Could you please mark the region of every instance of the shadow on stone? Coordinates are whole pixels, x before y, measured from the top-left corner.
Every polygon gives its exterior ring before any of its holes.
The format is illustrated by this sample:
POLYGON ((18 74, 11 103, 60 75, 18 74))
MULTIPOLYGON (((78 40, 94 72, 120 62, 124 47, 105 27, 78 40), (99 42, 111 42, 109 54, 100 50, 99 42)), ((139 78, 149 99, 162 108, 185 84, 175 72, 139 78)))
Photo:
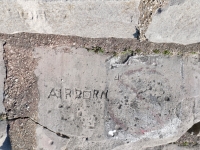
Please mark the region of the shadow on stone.
POLYGON ((199 134, 200 130, 200 122, 199 122, 195 124, 187 131, 190 133, 191 135, 191 133, 195 135, 199 134))
POLYGON ((140 34, 140 32, 138 28, 136 27, 135 26, 136 31, 133 35, 133 37, 139 40, 140 34))
POLYGON ((0 148, 0 150, 11 150, 11 146, 10 139, 8 135, 8 131, 9 127, 7 125, 7 136, 4 142, 3 143, 3 144, 0 148))
POLYGON ((11 150, 11 145, 9 137, 7 136, 3 144, 0 148, 0 150, 11 150))

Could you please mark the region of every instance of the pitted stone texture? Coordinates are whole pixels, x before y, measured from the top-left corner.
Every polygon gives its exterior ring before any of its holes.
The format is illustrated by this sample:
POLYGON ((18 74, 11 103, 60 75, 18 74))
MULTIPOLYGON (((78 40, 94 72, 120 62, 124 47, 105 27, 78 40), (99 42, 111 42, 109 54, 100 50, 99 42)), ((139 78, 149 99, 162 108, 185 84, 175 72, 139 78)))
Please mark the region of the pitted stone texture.
POLYGON ((48 35, 25 33, 11 35, 0 34, 1 39, 5 41, 4 50, 4 60, 7 68, 6 91, 9 97, 5 97, 6 110, 8 111, 12 149, 31 149, 35 148, 54 149, 100 149, 104 150, 117 149, 143 149, 165 144, 170 142, 174 142, 194 124, 199 121, 199 99, 197 91, 199 87, 199 55, 193 53, 198 53, 199 43, 185 46, 176 44, 161 44, 151 43, 147 41, 143 42, 139 42, 133 39, 100 38, 98 39, 84 38, 71 36, 48 35), (83 47, 93 50, 98 47, 105 54, 91 52, 87 52, 83 47), (168 50, 171 54, 163 56, 155 55, 154 50, 158 50, 160 54, 168 50), (60 135, 66 135, 70 137, 60 142, 60 135), (25 103, 27 96, 31 97, 31 103, 25 103), (145 56, 131 56, 139 53, 145 54, 145 56), (19 76, 20 82, 14 82, 16 76, 19 76), (15 98, 16 90, 21 97, 15 98), (172 54, 183 54, 180 56, 173 56, 172 54), (32 109, 30 113, 27 106, 32 109), (45 128, 41 130, 41 125, 45 128), (115 57, 112 57, 114 51, 115 57), (39 117, 37 121, 37 113, 39 117), (122 51, 120 54, 116 53, 122 51))
POLYGON ((69 35, 73 35, 87 37, 104 37, 133 38, 133 35, 136 31, 135 27, 138 24, 139 12, 138 8, 140 0, 114 1, 100 1, 102 0, 92 1, 88 0, 68 1, 59 0, 55 1, 47 0, 48 1, 40 0, 12 0, 14 1, 1 0, 0 3, 1 8, 0 9, 0 33, 13 33, 22 32, 43 33, 54 34, 69 35))
POLYGON ((4 81, 4 104, 9 125, 9 129, 8 133, 11 140, 13 150, 26 149, 34 149, 36 146, 35 134, 36 126, 35 122, 33 122, 28 118, 31 118, 37 121, 37 111, 38 101, 39 95, 37 87, 37 79, 34 74, 34 70, 36 65, 36 62, 31 55, 31 50, 24 48, 19 48, 13 47, 8 44, 4 44, 4 60, 6 68, 6 77, 4 81))
MULTIPOLYGON (((40 58, 35 73, 38 78, 38 87, 40 94, 40 99, 38 107, 38 122, 54 132, 64 134, 70 137, 69 142, 65 148, 72 149, 122 149, 133 150, 144 149, 148 147, 166 144, 178 140, 192 125, 200 120, 199 112, 200 106, 200 99, 198 90, 200 86, 199 63, 199 55, 182 56, 163 56, 159 55, 135 56, 130 57, 127 61, 121 64, 117 63, 118 56, 112 57, 110 55, 96 54, 93 52, 89 52, 85 49, 79 48, 77 49, 63 46, 61 47, 54 47, 54 49, 42 47, 35 48, 34 53, 34 58, 40 58), (110 134, 111 132, 115 135, 110 134)), ((37 134, 37 140, 39 143, 39 134, 37 134)))
POLYGON ((158 10, 153 16, 152 22, 150 24, 145 34, 148 40, 153 42, 162 43, 173 43, 188 44, 200 42, 199 38, 200 36, 200 23, 199 18, 200 12, 198 8, 200 7, 200 4, 198 0, 182 0, 184 1, 176 0, 171 0, 168 7, 163 8, 158 10))
POLYGON ((35 137, 36 127, 37 125, 29 119, 19 119, 21 118, 7 122, 9 123, 9 138, 10 136, 12 150, 20 150, 18 149, 24 150, 28 149, 32 150, 36 149, 36 135, 35 137))
MULTIPOLYGON (((55 50, 51 49, 35 48, 35 57, 40 59, 38 68, 35 72, 38 79, 38 86, 40 93, 40 101, 38 106, 39 112, 38 117, 41 124, 47 127, 57 133, 61 133, 67 135, 71 137, 82 137, 85 142, 87 137, 89 140, 98 141, 105 140, 104 135, 106 134, 104 130, 104 120, 105 102, 105 98, 107 94, 106 84, 106 72, 105 61, 107 57, 103 55, 94 55, 93 53, 89 53, 86 49, 70 49, 67 47, 57 47, 55 50), (77 61, 72 61, 73 56, 77 61), (89 60, 91 61, 84 61, 89 60)), ((68 148, 72 149, 75 145, 68 144, 68 148)))

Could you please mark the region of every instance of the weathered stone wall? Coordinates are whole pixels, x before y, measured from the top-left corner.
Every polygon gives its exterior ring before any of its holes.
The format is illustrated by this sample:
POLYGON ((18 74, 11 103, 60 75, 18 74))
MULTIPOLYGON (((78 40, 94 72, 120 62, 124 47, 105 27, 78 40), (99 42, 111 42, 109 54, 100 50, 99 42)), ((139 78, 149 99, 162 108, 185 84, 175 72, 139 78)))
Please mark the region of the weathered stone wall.
POLYGON ((171 0, 169 4, 169 6, 162 8, 156 12, 152 18, 152 22, 149 25, 146 33, 145 34, 147 39, 153 42, 168 42, 168 43, 172 42, 184 44, 196 43, 199 42, 199 34, 200 36, 199 29, 200 31, 199 22, 199 16, 200 12, 198 10, 200 4, 198 0, 171 0))
POLYGON ((199 44, 195 44, 186 46, 174 44, 158 44, 146 42, 140 42, 136 40, 109 38, 96 39, 64 36, 22 33, 13 35, 1 34, 0 37, 5 43, 3 47, 4 51, 4 59, 6 67, 5 92, 4 103, 10 128, 9 133, 13 149, 96 149, 146 149, 144 148, 175 142, 194 124, 199 121, 199 98, 198 94, 199 82, 199 59, 198 50, 199 44))
POLYGON ((199 14, 198 7, 200 3, 196 0, 150 0, 100 1, 28 0, 0 0, 0 98, 3 103, 0 107, 1 118, 0 127, 0 149, 25 150, 29 149, 48 150, 73 150, 77 149, 86 150, 112 150, 124 149, 128 150, 187 149, 199 149, 200 138, 199 133, 200 129, 199 125, 200 117, 199 110, 200 105, 199 90, 200 84, 199 65, 200 61, 199 48, 199 14), (11 147, 6 147, 9 142, 10 137, 11 147), (6 120, 8 125, 6 129, 6 120))
POLYGON ((131 38, 137 38, 142 41, 147 40, 158 43, 171 43, 190 44, 199 42, 199 21, 198 17, 200 13, 198 10, 200 4, 198 0, 127 0, 123 1, 107 0, 103 1, 81 0, 76 1, 72 0, 67 1, 61 0, 0 0, 0 29, 1 33, 16 33, 23 32, 42 33, 51 34, 72 35, 97 38, 102 37, 131 38))
POLYGON ((141 0, 114 1, 79 0, 78 1, 50 0, 14 0, 10 1, 6 0, 0 0, 0 15, 1 13, 0 21, 0 25, 1 33, 12 33, 25 32, 42 33, 53 34, 70 35, 74 35, 88 37, 111 37, 128 38, 132 38, 134 33, 136 32, 135 25, 136 27, 138 23, 139 13, 138 7, 141 0))

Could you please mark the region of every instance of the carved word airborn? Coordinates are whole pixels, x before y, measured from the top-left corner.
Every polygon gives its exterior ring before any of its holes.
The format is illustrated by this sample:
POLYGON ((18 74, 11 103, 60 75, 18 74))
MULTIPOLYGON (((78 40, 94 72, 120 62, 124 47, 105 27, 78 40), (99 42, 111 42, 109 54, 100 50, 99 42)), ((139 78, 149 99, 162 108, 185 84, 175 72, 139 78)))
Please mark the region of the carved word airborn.
POLYGON ((94 98, 99 99, 100 97, 100 99, 104 98, 107 99, 108 95, 108 90, 95 90, 97 89, 91 90, 80 90, 75 88, 74 90, 68 88, 62 89, 56 88, 52 88, 48 96, 48 98, 55 97, 60 99, 64 98, 66 99, 70 98, 81 99, 79 98, 88 99, 94 98))

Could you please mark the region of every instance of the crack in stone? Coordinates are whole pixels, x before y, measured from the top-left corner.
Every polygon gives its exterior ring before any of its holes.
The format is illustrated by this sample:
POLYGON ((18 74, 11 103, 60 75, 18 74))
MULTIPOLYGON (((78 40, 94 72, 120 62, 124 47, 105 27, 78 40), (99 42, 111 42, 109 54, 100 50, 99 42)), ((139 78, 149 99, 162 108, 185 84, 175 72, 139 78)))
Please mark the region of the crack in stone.
POLYGON ((28 116, 37 120, 37 105, 39 97, 37 86, 37 79, 34 73, 34 69, 37 64, 36 60, 32 57, 32 53, 30 48, 17 48, 8 41, 3 39, 4 43, 3 46, 3 58, 6 70, 6 75, 4 81, 4 85, 3 102, 7 116, 8 121, 18 116, 22 116, 18 118, 20 120, 14 119, 17 121, 10 123, 9 121, 8 124, 10 127, 8 132, 12 145, 12 149, 16 150, 21 149, 35 149, 36 145, 35 133, 36 125, 29 118, 28 121, 19 118, 23 118, 26 119, 26 116, 28 116), (24 124, 23 128, 19 128, 18 124, 24 124), (25 138, 17 138, 20 136, 27 137, 25 138), (29 130, 26 129, 29 128, 29 130))
MULTIPOLYGON (((54 35, 50 35, 50 36, 55 38, 56 39, 52 40, 53 45, 60 45, 60 44, 53 41, 58 41, 65 44, 70 46, 74 44, 71 43, 76 43, 76 47, 85 47, 85 44, 89 43, 88 46, 98 45, 105 42, 103 49, 105 49, 106 54, 107 53, 112 53, 116 51, 121 52, 127 47, 132 50, 137 49, 141 49, 141 54, 142 52, 147 53, 152 53, 152 50, 157 49, 159 49, 161 53, 162 51, 163 50, 168 49, 171 51, 175 50, 177 52, 189 52, 193 50, 197 51, 199 46, 199 43, 186 46, 175 44, 170 44, 172 43, 166 44, 161 44, 151 43, 146 41, 141 43, 137 41, 132 40, 111 38, 105 39, 93 39, 76 37, 58 36, 54 35), (65 39, 67 39, 69 43, 64 43, 65 39), (190 48, 193 47, 193 49, 190 48), (60 38, 61 40, 58 39, 60 38)), ((38 45, 37 40, 33 40, 33 43, 29 43, 30 45, 22 44, 27 40, 32 37, 32 39, 34 39, 36 35, 45 41, 48 37, 49 39, 49 35, 32 34, 28 33, 24 33, 22 34, 15 34, 15 36, 11 35, 4 35, 10 37, 8 38, 4 38, 7 40, 7 44, 11 47, 7 47, 3 49, 4 51, 4 61, 6 68, 6 79, 9 77, 8 74, 9 69, 8 62, 7 58, 9 53, 9 49, 13 48, 13 50, 18 49, 19 49, 18 55, 19 54, 24 53, 28 51, 30 51, 30 47, 34 47, 34 45, 41 46, 40 40, 38 40, 39 44, 38 45), (26 37, 24 38, 19 36, 21 35, 26 35, 26 37), (11 39, 10 41, 8 40, 11 39), (22 39, 20 40, 17 39, 22 39), (25 47, 27 46, 28 48, 25 47)), ((25 116, 19 117, 14 117, 14 114, 12 119, 7 119, 8 121, 12 121, 20 119, 24 119, 31 120, 29 121, 34 123, 32 124, 37 124, 55 134, 63 138, 64 138, 68 139, 76 136, 72 135, 69 136, 52 130, 36 121, 36 118, 29 117, 25 116)), ((126 59, 121 63, 125 63, 127 62, 129 58, 126 59)), ((47 43, 45 46, 51 46, 51 42, 49 45, 47 43)), ((17 123, 16 126, 13 126, 13 129, 16 129, 17 123)), ((4 42, 3 46, 6 46, 6 42, 4 42)), ((20 139, 16 139, 13 143, 17 141, 18 140, 20 139)), ((5 81, 7 80, 4 80, 4 88, 5 86, 5 81)), ((6 95, 4 89, 4 96, 6 95)), ((28 133, 25 138, 28 139, 27 137, 28 133)), ((14 130, 13 134, 16 131, 14 130)), ((131 57, 130 55, 127 57, 131 57)), ((36 111, 37 113, 37 109, 35 109, 36 111)), ((9 135, 12 135, 12 131, 11 134, 9 135)), ((18 136, 17 133, 16 136, 18 136)), ((4 99, 5 101, 5 96, 4 99)))
POLYGON ((17 118, 7 119, 9 121, 14 121, 20 119, 28 119, 35 123, 36 124, 41 126, 45 129, 55 134, 60 137, 68 139, 69 139, 71 138, 67 135, 63 134, 59 132, 56 132, 41 124, 33 119, 29 117, 15 117, 17 118))

